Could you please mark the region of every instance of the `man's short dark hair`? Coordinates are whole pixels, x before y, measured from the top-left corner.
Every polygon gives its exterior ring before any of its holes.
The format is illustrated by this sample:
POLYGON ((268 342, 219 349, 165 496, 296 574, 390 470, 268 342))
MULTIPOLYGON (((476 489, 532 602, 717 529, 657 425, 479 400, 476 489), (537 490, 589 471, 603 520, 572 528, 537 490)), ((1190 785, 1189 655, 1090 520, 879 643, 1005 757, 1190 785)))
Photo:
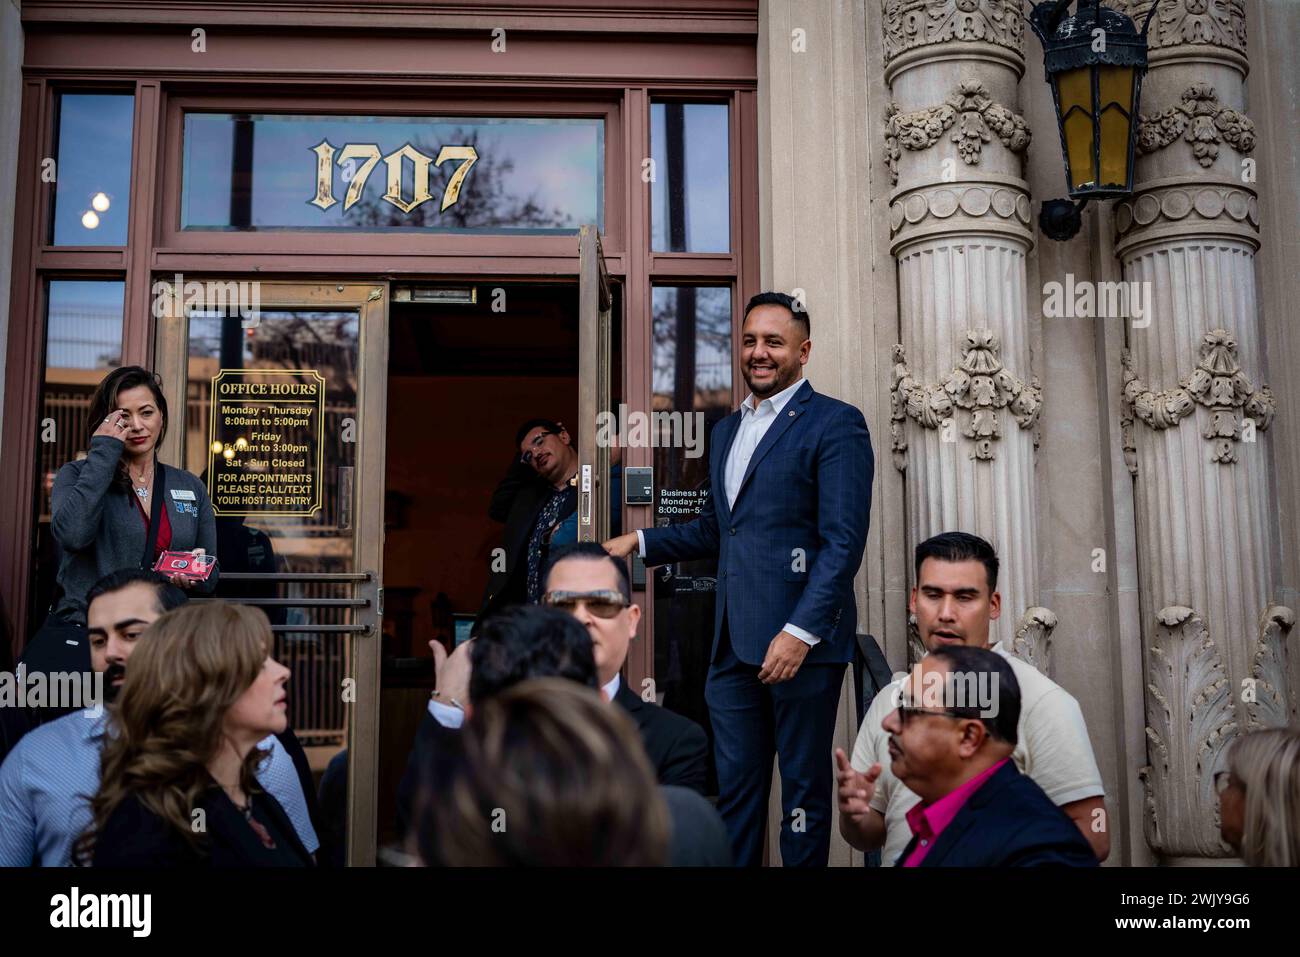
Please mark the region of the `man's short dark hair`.
POLYGON ((963 532, 946 532, 931 537, 917 546, 915 554, 915 572, 918 583, 923 562, 929 558, 947 562, 958 562, 972 560, 981 562, 985 567, 989 593, 993 593, 997 586, 999 562, 996 552, 991 544, 979 536, 963 532))
POLYGON ((472 647, 469 695, 472 701, 482 701, 522 681, 533 678, 552 677, 566 678, 592 688, 599 688, 592 641, 587 629, 570 614, 541 606, 511 606, 485 620, 472 647))
POLYGON ((107 574, 96 582, 87 593, 86 604, 87 608, 99 597, 122 590, 134 584, 141 583, 152 585, 155 589, 159 612, 164 613, 182 605, 188 601, 188 597, 182 589, 170 583, 163 575, 156 571, 136 568, 123 568, 107 574))
POLYGON ((795 321, 802 324, 802 332, 805 339, 810 338, 810 315, 805 304, 791 296, 781 292, 769 291, 756 294, 750 299, 745 308, 742 324, 754 308, 764 305, 778 305, 787 309, 795 321))
POLYGON ((593 542, 579 542, 557 547, 551 554, 542 579, 544 587, 556 565, 561 561, 575 559, 590 561, 604 561, 610 563, 618 572, 619 591, 630 604, 632 598, 630 581, 626 563, 610 555, 601 544, 593 542))
POLYGON ((950 675, 971 675, 961 681, 974 681, 967 688, 992 688, 991 678, 981 682, 980 674, 997 675, 996 698, 990 704, 996 707, 997 713, 990 717, 980 716, 981 707, 974 703, 952 709, 968 717, 980 719, 991 737, 1015 747, 1018 741, 1017 728, 1021 710, 1021 692, 1011 664, 1002 656, 987 649, 963 645, 943 645, 930 652, 928 656, 945 661, 950 675))
MULTIPOLYGON (((546 418, 536 417, 525 421, 517 430, 515 440, 516 450, 529 432, 536 428, 541 427, 547 432, 557 434, 562 431, 567 431, 563 425, 557 421, 546 418)), ((574 439, 572 433, 570 433, 570 440, 574 439)), ((573 444, 576 449, 576 443, 573 444)))

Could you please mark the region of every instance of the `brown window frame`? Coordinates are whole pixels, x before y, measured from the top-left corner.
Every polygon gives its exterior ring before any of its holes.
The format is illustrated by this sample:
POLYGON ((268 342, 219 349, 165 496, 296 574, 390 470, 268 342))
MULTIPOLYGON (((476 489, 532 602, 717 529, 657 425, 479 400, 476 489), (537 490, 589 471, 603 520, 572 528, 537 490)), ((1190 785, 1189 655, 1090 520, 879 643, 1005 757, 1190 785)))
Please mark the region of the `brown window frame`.
MULTIPOLYGON (((119 70, 102 73, 61 71, 54 77, 29 69, 23 88, 15 235, 32 241, 15 243, 3 438, 9 452, 0 475, 0 516, 12 533, 0 550, 0 594, 17 649, 24 642, 31 613, 31 549, 37 481, 33 423, 38 422, 45 330, 45 282, 79 278, 123 279, 125 286, 122 363, 152 366, 154 325, 149 304, 153 281, 176 273, 241 273, 283 278, 402 277, 435 274, 441 279, 575 277, 578 271, 577 237, 340 232, 342 251, 320 251, 320 233, 182 232, 179 227, 182 111, 194 108, 224 112, 304 112, 321 114, 594 116, 605 117, 604 243, 608 273, 623 286, 623 398, 633 408, 649 409, 651 396, 649 362, 652 286, 669 283, 731 286, 735 317, 759 284, 757 117, 757 78, 751 77, 654 84, 608 79, 561 83, 520 79, 510 86, 464 79, 430 82, 419 89, 419 109, 410 83, 379 77, 365 87, 314 84, 301 96, 274 95, 266 75, 249 74, 242 83, 227 77, 203 87, 193 79, 119 70), (124 247, 57 247, 49 244, 49 192, 40 181, 40 159, 52 154, 54 99, 61 92, 130 92, 135 95, 128 244, 124 247), (649 156, 650 100, 729 103, 731 252, 725 253, 657 253, 650 250, 649 183, 637 188, 639 157, 649 156), (434 107, 428 105, 430 90, 448 99, 434 107)), ((629 657, 629 679, 637 683, 653 673, 653 607, 640 593, 646 615, 642 640, 629 657)), ((653 449, 628 449, 627 465, 651 465, 653 449)), ((628 508, 629 523, 653 524, 651 508, 628 508)), ((743 395, 738 359, 733 355, 734 401, 743 395)), ((702 75, 709 73, 706 57, 699 55, 702 75)))

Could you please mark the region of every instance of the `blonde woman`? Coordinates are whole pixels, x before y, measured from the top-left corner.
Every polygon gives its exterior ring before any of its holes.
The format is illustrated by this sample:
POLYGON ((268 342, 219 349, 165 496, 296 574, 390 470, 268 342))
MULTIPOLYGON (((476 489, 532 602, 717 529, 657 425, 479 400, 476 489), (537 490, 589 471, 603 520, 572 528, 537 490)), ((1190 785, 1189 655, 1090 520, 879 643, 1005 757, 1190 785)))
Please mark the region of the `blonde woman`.
POLYGON ((254 773, 264 754, 255 745, 286 728, 286 669, 270 656, 272 633, 266 615, 252 607, 213 602, 182 607, 162 616, 150 627, 149 638, 133 655, 105 743, 99 789, 92 802, 92 824, 78 843, 77 860, 107 867, 310 866, 312 861, 280 804, 259 788, 254 773))
POLYGON ((1300 728, 1291 727, 1257 731, 1238 738, 1230 747, 1227 759, 1228 768, 1215 774, 1215 784, 1220 796, 1220 834, 1249 866, 1300 867, 1300 728))

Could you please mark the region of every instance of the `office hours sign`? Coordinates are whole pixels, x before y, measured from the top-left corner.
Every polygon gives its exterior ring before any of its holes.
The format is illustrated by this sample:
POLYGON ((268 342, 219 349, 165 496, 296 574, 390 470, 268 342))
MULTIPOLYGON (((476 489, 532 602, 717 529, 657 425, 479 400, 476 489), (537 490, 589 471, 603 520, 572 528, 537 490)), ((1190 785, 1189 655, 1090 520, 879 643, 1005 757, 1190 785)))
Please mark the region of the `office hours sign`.
POLYGON ((322 434, 326 380, 315 370, 224 369, 212 379, 208 476, 210 497, 216 516, 288 515, 311 516, 320 510, 322 497, 322 434))

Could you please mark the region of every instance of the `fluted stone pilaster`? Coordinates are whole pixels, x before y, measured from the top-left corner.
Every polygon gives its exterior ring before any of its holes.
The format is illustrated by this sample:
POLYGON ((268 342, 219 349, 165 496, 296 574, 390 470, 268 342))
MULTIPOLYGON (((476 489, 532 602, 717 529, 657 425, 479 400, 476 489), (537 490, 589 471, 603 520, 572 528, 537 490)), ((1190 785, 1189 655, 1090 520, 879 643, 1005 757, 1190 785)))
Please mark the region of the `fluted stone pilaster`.
MULTIPOLYGON (((1268 432, 1276 405, 1267 387, 1263 327, 1256 298, 1255 261, 1260 213, 1250 168, 1255 132, 1244 101, 1247 68, 1244 14, 1239 0, 1165 0, 1152 25, 1151 69, 1143 88, 1135 193, 1115 206, 1116 249, 1127 281, 1141 283, 1147 314, 1129 330, 1125 375, 1125 402, 1134 419, 1131 434, 1146 669, 1148 758, 1146 835, 1149 844, 1170 861, 1230 856, 1218 836, 1217 802, 1210 784, 1231 738, 1259 722, 1258 684, 1269 687, 1268 715, 1291 710, 1284 666, 1291 611, 1275 606, 1269 527, 1278 512, 1269 485, 1268 432)), ((1129 15, 1145 16, 1150 0, 1129 0, 1129 15)))
POLYGON ((994 635, 1010 647, 1018 618, 1038 601, 1034 459, 1036 423, 1041 393, 1031 371, 1025 258, 1033 243, 1031 202, 1020 164, 1031 134, 1018 108, 1018 81, 1024 70, 1024 32, 1018 3, 1005 0, 886 0, 882 4, 886 67, 893 102, 885 118, 885 158, 897 181, 890 199, 891 249, 898 263, 900 336, 895 352, 892 422, 894 464, 905 471, 910 545, 943 530, 966 530, 987 537, 998 549, 1004 570, 999 583, 1005 610, 994 635))

